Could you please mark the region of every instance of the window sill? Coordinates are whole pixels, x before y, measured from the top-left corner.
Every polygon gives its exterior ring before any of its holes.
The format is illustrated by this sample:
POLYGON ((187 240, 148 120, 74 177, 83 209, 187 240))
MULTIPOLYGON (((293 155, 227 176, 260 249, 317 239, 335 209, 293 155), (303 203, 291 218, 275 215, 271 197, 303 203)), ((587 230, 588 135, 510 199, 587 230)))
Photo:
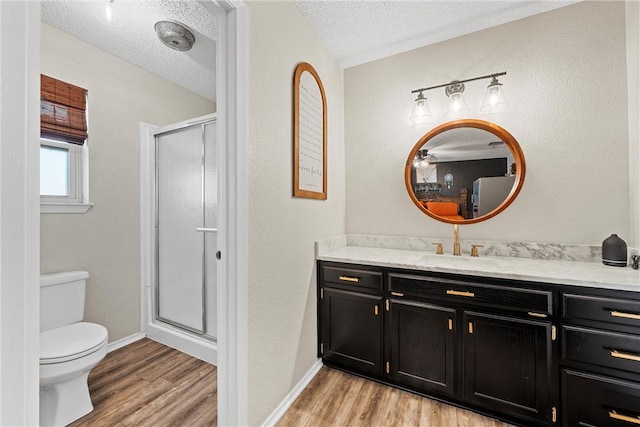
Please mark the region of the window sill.
POLYGON ((61 203, 48 203, 40 202, 40 214, 53 213, 78 213, 83 214, 87 212, 94 204, 67 203, 69 204, 61 203))

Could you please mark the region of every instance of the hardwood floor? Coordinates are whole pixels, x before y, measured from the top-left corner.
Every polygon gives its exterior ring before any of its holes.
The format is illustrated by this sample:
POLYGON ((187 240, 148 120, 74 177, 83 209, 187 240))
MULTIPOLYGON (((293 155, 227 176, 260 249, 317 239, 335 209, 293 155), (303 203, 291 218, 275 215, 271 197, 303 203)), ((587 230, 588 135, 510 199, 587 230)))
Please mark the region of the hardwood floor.
POLYGON ((145 338, 108 354, 102 362, 92 370, 89 376, 89 387, 94 407, 94 411, 72 424, 74 426, 217 426, 217 371, 216 367, 161 344, 145 338))
POLYGON ((417 426, 442 427, 509 427, 510 425, 487 417, 365 379, 324 366, 276 425, 280 427, 291 426, 417 426))
MULTIPOLYGON (((89 386, 94 408, 93 412, 70 425, 74 427, 103 426, 155 426, 217 426, 217 367, 148 339, 143 339, 108 354, 89 376, 89 386)), ((458 408, 333 369, 324 366, 280 420, 276 426, 324 426, 418 426, 441 427, 510 427, 508 424, 458 408)))

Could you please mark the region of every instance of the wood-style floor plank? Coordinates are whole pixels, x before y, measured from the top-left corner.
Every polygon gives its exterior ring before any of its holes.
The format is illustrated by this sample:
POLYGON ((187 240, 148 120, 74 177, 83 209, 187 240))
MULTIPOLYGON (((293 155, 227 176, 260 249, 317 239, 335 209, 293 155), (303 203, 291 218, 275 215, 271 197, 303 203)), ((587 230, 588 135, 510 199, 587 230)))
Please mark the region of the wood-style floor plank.
POLYGON ((310 416, 305 425, 310 427, 323 425, 326 419, 335 419, 337 414, 343 409, 343 406, 350 406, 351 405, 346 405, 344 400, 346 395, 345 390, 349 388, 354 379, 353 375, 349 375, 342 372, 337 372, 336 379, 332 384, 332 388, 322 395, 316 396, 323 399, 318 401, 321 405, 316 404, 316 409, 310 416))
POLYGON ((141 426, 217 426, 217 371, 216 367, 149 339, 143 339, 108 354, 103 361, 92 370, 89 376, 89 387, 94 407, 94 411, 73 423, 73 427, 98 426, 117 426, 122 427, 141 426))
POLYGON ((365 382, 363 379, 355 376, 349 376, 350 380, 345 388, 342 389, 343 397, 340 410, 336 412, 334 417, 336 424, 343 425, 347 425, 347 418, 357 398, 361 392, 362 387, 365 382))
MULTIPOLYGON (((122 419, 124 415, 137 411, 139 408, 144 407, 149 404, 172 388, 172 384, 161 379, 151 383, 144 383, 140 382, 141 386, 137 387, 132 387, 101 401, 94 401, 94 411, 76 422, 78 425, 93 426, 106 426, 111 425, 116 420, 122 419)), ((119 424, 125 425, 121 421, 119 424)))
MULTIPOLYGON (((212 395, 211 384, 215 387, 215 379, 211 370, 200 369, 189 373, 170 390, 159 397, 122 420, 123 424, 134 426, 146 425, 159 426, 181 426, 186 424, 182 423, 186 413, 199 404, 206 404, 212 395), (206 402, 201 402, 203 398, 206 402)), ((214 406, 212 401, 210 406, 214 406)))
POLYGON ((345 426, 360 426, 371 425, 371 421, 370 419, 378 404, 379 397, 381 396, 379 391, 377 390, 378 384, 374 382, 359 378, 361 384, 360 391, 354 400, 348 413, 343 417, 345 426))
POLYGON ((331 390, 331 386, 337 377, 327 370, 321 370, 314 378, 314 380, 306 387, 293 404, 281 419, 286 425, 304 426, 306 424, 314 410, 317 403, 321 401, 325 394, 331 390))
POLYGON ((388 406, 387 409, 387 413, 391 412, 391 417, 389 422, 391 425, 404 426, 412 426, 419 425, 421 406, 420 398, 416 395, 405 393, 399 394, 397 404, 395 408, 388 406))
POLYGON ((279 421, 276 427, 327 426, 381 426, 468 427, 511 427, 511 425, 462 409, 352 375, 324 366, 279 421))
MULTIPOLYGON (((216 367, 148 339, 144 339, 110 353, 89 375, 89 386, 95 410, 71 425, 75 427, 95 426, 142 427, 186 426, 203 427, 217 426, 217 371, 216 367)), ((509 425, 468 411, 381 384, 334 369, 323 367, 279 421, 277 426, 418 426, 441 427, 509 427, 509 425)))

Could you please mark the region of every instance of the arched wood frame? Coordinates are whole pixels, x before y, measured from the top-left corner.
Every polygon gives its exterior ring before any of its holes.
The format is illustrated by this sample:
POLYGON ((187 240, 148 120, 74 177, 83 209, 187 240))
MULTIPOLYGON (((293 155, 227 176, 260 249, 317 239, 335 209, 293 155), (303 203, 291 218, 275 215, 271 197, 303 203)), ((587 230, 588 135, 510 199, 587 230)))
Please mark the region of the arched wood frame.
POLYGON ((481 222, 489 219, 497 215, 507 208, 515 199, 523 186, 526 167, 523 153, 521 148, 515 138, 507 131, 503 128, 493 123, 481 120, 473 119, 462 119, 441 124, 428 132, 416 143, 409 155, 405 167, 405 182, 406 188, 412 201, 422 212, 435 219, 446 223, 455 224, 471 224, 481 222), (505 143, 513 154, 516 170, 514 185, 506 198, 497 208, 485 215, 475 218, 462 220, 446 218, 436 215, 429 211, 420 202, 417 198, 413 190, 411 182, 412 163, 418 152, 427 142, 436 136, 446 131, 466 127, 476 128, 487 131, 495 135, 505 143))
POLYGON ((302 61, 295 69, 293 83, 294 94, 293 109, 294 139, 293 178, 293 196, 323 200, 327 200, 327 104, 325 91, 321 80, 317 72, 311 64, 302 61), (322 187, 321 191, 314 191, 301 188, 300 171, 301 164, 300 153, 301 145, 300 130, 301 126, 300 121, 301 114, 300 97, 301 76, 305 72, 311 73, 318 87, 322 100, 321 112, 322 118, 322 156, 320 169, 322 174, 322 187))

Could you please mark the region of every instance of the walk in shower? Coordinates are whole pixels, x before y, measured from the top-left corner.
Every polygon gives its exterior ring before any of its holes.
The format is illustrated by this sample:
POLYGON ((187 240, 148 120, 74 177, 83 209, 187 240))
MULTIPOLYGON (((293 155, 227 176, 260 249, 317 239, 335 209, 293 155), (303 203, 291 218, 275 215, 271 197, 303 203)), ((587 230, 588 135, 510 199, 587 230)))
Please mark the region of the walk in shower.
POLYGON ((153 225, 152 288, 147 294, 150 321, 145 328, 148 336, 215 364, 217 357, 216 334, 217 259, 218 175, 215 114, 182 123, 155 129, 151 133, 151 154, 153 165, 152 221, 153 225))

